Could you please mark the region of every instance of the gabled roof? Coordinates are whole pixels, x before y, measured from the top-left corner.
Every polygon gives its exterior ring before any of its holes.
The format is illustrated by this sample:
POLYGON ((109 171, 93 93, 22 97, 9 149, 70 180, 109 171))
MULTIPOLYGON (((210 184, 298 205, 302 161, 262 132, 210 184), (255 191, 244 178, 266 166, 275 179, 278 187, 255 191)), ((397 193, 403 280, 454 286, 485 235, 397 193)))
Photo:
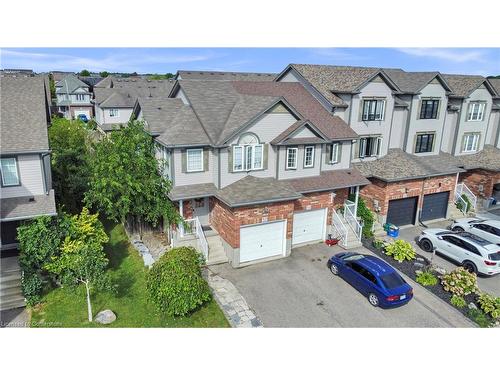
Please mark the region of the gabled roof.
POLYGON ((398 87, 401 93, 405 93, 414 94, 418 93, 428 84, 434 79, 438 79, 443 86, 447 91, 451 91, 451 89, 442 75, 438 72, 407 72, 401 69, 392 69, 384 68, 383 70, 398 87))
POLYGON ((496 92, 496 97, 500 97, 500 78, 489 78, 488 81, 495 90, 496 92))
POLYGON ((186 80, 217 80, 240 81, 270 81, 274 80, 277 74, 271 73, 258 73, 242 72, 200 71, 184 70, 180 70, 175 74, 175 79, 179 79, 186 80))
POLYGON ((88 88, 88 85, 80 80, 74 74, 70 74, 65 76, 62 80, 56 82, 56 92, 59 93, 70 94, 74 92, 79 88, 83 87, 88 88))
POLYGON ((42 75, 31 77, 18 77, 6 76, 1 78, 0 93, 1 100, 0 109, 1 126, 0 141, 0 150, 2 154, 14 153, 19 152, 41 151, 49 149, 47 127, 49 120, 48 116, 47 101, 45 86, 45 77, 42 75))
POLYGON ((306 120, 299 120, 275 138, 269 143, 274 144, 306 144, 321 143, 325 143, 329 142, 328 137, 322 134, 322 132, 306 120), (310 127, 316 135, 315 137, 299 138, 291 138, 292 136, 305 127, 310 127))
POLYGON ((452 90, 451 96, 455 97, 464 98, 468 97, 471 94, 483 84, 484 84, 491 94, 492 96, 496 96, 495 90, 488 80, 484 77, 479 75, 469 75, 447 74, 443 74, 443 76, 446 80, 452 90))

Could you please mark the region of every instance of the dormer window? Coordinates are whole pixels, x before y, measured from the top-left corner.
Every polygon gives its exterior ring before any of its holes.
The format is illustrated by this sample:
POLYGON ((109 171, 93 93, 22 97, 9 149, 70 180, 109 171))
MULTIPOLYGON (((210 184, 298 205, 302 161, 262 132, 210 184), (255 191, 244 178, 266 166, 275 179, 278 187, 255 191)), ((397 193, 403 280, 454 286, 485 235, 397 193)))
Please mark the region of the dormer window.
POLYGON ((85 101, 85 95, 83 94, 76 94, 76 100, 79 101, 85 101))
POLYGON ((233 146, 233 171, 244 171, 259 170, 263 168, 263 144, 259 143, 259 140, 255 134, 248 133, 241 136, 237 145, 233 146))
POLYGON ((468 108, 468 112, 467 121, 482 121, 484 117, 484 115, 486 104, 485 102, 471 102, 468 108))

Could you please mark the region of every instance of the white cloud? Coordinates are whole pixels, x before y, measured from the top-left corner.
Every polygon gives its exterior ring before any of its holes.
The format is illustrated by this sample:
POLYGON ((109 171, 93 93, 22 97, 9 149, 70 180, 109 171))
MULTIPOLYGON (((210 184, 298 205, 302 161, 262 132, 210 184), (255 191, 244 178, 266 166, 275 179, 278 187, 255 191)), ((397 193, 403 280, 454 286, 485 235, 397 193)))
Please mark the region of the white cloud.
POLYGON ((325 58, 336 60, 360 60, 366 58, 361 55, 348 52, 346 50, 342 50, 337 48, 313 48, 312 52, 314 56, 325 58))
POLYGON ((474 62, 485 62, 485 52, 478 50, 459 50, 439 48, 400 48, 399 51, 408 55, 427 58, 433 58, 457 63, 474 62))

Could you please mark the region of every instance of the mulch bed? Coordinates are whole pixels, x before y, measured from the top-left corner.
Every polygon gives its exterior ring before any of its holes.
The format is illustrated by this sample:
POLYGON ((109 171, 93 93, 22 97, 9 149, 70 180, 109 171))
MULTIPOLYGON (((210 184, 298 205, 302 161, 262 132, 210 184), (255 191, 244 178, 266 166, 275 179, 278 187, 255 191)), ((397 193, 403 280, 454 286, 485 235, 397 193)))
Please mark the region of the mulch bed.
MULTIPOLYGON (((430 265, 430 260, 424 256, 417 254, 416 260, 410 261, 404 261, 400 263, 384 253, 381 249, 376 248, 373 244, 371 239, 362 239, 363 246, 364 246, 380 258, 416 282, 416 271, 424 268, 414 264, 419 263, 425 266, 430 265)), ((440 275, 434 272, 439 280, 437 284, 433 286, 425 286, 418 284, 423 287, 438 297, 470 319, 468 315, 469 310, 468 306, 471 302, 477 305, 474 294, 470 294, 464 297, 467 304, 465 307, 461 308, 455 306, 451 304, 450 300, 452 296, 452 293, 445 291, 441 286, 439 277, 440 275)))

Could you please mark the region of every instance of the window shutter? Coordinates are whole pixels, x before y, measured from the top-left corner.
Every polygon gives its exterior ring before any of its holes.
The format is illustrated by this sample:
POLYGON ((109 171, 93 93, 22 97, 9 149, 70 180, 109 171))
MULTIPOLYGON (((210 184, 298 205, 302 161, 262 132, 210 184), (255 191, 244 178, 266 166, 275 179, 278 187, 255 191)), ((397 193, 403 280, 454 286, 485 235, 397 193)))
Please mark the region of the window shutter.
POLYGON ((269 143, 268 145, 267 143, 263 145, 263 168, 264 170, 268 169, 268 157, 269 143))
POLYGON ((337 153, 338 151, 337 163, 339 164, 341 163, 342 153, 342 144, 343 143, 339 142, 337 148, 338 146, 337 153))
POLYGON ((463 135, 462 139, 461 152, 464 152, 465 150, 466 135, 463 135))
POLYGON ((229 173, 233 173, 233 147, 231 146, 226 150, 228 150, 227 155, 228 153, 228 171, 229 173))
POLYGON ((182 172, 185 173, 187 172, 187 153, 186 149, 182 149, 181 152, 181 158, 182 172))
POLYGON ((361 141, 361 139, 359 139, 353 144, 354 146, 354 154, 353 158, 359 158, 359 145, 361 141))
POLYGON ((327 164, 331 164, 330 155, 332 146, 331 144, 327 144, 325 147, 325 163, 327 164))
POLYGON ((209 153, 210 153, 209 149, 204 149, 202 150, 203 160, 203 169, 204 171, 208 171, 209 169, 209 153))

